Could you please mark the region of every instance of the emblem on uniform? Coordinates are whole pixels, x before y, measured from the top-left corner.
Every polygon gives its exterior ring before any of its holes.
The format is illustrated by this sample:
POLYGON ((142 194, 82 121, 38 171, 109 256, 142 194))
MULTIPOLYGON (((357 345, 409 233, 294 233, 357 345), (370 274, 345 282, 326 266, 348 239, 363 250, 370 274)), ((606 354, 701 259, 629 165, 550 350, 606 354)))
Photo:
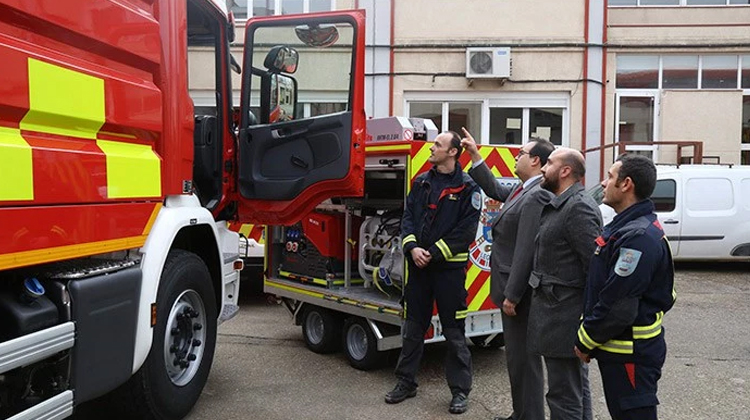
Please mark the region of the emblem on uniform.
POLYGON ((472 196, 471 201, 472 205, 476 210, 480 210, 482 206, 482 197, 480 192, 476 192, 472 194, 472 196))
POLYGON ((624 247, 620 249, 620 254, 615 266, 614 272, 621 277, 626 277, 632 274, 636 269, 643 252, 633 249, 624 247))
MULTIPOLYGON (((486 197, 484 201, 483 209, 480 215, 479 225, 476 239, 471 245, 469 251, 470 259, 474 265, 485 271, 490 271, 490 254, 492 242, 492 224, 494 220, 499 214, 502 205, 499 201, 486 197)), ((481 199, 481 194, 478 192, 474 194, 478 194, 481 199)))
POLYGON ((455 201, 457 201, 458 200, 458 196, 455 194, 449 194, 448 196, 448 200, 455 201))

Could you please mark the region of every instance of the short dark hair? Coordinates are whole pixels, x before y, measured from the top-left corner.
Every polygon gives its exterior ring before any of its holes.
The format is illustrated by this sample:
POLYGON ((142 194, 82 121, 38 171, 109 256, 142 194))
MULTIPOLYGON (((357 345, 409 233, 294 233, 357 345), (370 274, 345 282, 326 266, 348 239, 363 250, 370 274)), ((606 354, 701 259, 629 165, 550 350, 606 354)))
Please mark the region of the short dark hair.
POLYGON ((555 149, 554 144, 547 140, 540 138, 532 137, 529 139, 529 143, 535 143, 529 152, 529 155, 538 157, 540 160, 540 166, 544 166, 547 162, 549 156, 555 149))
POLYGON ((617 161, 622 163, 618 174, 617 183, 621 182, 628 177, 633 181, 635 195, 639 200, 643 200, 651 196, 655 188, 657 173, 656 168, 652 160, 645 156, 632 153, 625 153, 617 157, 617 161))
POLYGON ((452 136, 451 141, 451 143, 449 149, 453 148, 457 149, 457 153, 455 157, 455 158, 457 162, 463 150, 462 146, 461 145, 461 137, 457 132, 448 130, 450 131, 445 132, 452 136))

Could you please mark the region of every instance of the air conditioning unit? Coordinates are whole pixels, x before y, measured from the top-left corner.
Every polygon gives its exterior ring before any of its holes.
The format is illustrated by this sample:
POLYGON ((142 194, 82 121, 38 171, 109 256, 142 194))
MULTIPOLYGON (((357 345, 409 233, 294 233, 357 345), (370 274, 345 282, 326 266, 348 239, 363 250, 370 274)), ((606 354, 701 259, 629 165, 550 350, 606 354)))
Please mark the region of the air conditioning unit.
POLYGON ((467 48, 466 53, 466 77, 471 79, 480 78, 509 78, 511 74, 511 67, 510 48, 505 47, 503 48, 467 48))

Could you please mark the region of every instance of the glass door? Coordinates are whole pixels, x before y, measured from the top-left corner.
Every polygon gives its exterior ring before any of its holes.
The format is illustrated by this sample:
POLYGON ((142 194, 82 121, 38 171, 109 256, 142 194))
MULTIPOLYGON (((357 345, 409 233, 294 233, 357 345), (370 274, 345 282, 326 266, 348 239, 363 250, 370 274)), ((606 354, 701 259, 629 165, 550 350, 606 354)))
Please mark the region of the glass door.
MULTIPOLYGON (((626 143, 649 142, 658 141, 658 130, 659 98, 656 91, 629 91, 616 93, 616 114, 615 141, 626 143)), ((626 145, 626 150, 645 155, 656 160, 658 149, 655 145, 634 145, 626 145)))

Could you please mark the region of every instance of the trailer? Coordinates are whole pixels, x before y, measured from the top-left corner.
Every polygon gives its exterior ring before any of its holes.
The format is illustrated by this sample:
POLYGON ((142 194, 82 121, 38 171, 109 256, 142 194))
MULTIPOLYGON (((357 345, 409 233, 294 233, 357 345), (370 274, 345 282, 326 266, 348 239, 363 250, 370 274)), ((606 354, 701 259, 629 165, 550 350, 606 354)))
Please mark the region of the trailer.
MULTIPOLYGON (((402 303, 405 263, 401 247, 400 222, 406 196, 415 177, 429 169, 430 146, 439 131, 430 120, 392 117, 368 120, 368 133, 365 148, 365 191, 362 197, 330 200, 320 205, 299 222, 291 226, 267 225, 264 291, 278 297, 291 313, 296 324, 301 326, 306 347, 317 353, 327 353, 342 349, 353 367, 364 370, 378 366, 384 351, 401 347, 402 303)), ((468 314, 466 320, 466 335, 476 346, 503 346, 501 311, 490 299, 490 273, 491 223, 503 204, 483 195, 483 206, 475 240, 470 248, 466 282, 468 314)), ((511 184, 519 183, 512 170, 518 149, 513 147, 483 145, 478 149, 499 181, 511 184)), ((424 343, 445 341, 436 307, 424 343)), ((466 171, 471 167, 471 160, 464 153, 459 162, 466 171)))

